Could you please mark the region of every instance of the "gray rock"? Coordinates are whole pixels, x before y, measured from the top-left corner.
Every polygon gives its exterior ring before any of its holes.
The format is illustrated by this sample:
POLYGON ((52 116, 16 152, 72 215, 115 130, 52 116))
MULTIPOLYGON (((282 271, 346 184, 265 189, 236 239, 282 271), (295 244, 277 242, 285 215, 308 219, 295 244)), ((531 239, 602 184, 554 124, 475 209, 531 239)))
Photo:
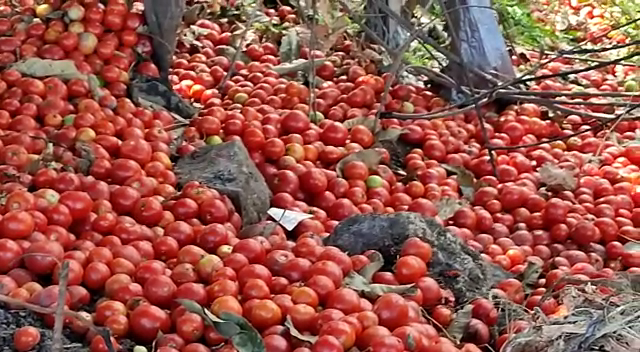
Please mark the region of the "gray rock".
POLYGON ((190 181, 198 181, 217 190, 231 199, 236 207, 240 209, 240 213, 243 219, 243 225, 248 225, 256 223, 262 220, 270 206, 270 202, 272 195, 264 178, 250 158, 247 150, 240 141, 231 141, 213 146, 204 146, 190 154, 180 158, 175 165, 175 171, 178 178, 178 182, 182 185, 190 181))
POLYGON ((351 255, 360 254, 368 250, 375 250, 381 253, 385 261, 384 268, 389 269, 394 265, 404 242, 411 237, 417 237, 430 244, 433 249, 433 255, 429 267, 429 276, 436 280, 442 285, 452 291, 458 304, 467 302, 479 296, 487 296, 492 286, 502 280, 512 276, 497 265, 487 262, 481 258, 479 253, 470 248, 457 237, 431 218, 423 216, 417 213, 404 212, 381 215, 377 214, 355 215, 339 223, 330 236, 325 239, 324 244, 337 247, 351 255))

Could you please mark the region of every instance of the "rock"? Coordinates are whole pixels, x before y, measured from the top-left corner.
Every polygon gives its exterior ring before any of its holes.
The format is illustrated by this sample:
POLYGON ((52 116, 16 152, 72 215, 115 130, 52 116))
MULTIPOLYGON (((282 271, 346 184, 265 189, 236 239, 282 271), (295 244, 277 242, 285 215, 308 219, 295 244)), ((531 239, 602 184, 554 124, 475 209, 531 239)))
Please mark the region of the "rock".
POLYGON ((229 197, 240 211, 243 221, 243 225, 250 225, 261 221, 269 208, 272 195, 264 178, 250 158, 248 152, 241 141, 234 140, 217 145, 211 145, 202 147, 190 154, 180 158, 175 165, 175 170, 179 184, 183 185, 190 181, 198 181, 219 191, 229 197))
POLYGON ((324 241, 325 245, 337 247, 351 255, 360 254, 368 250, 375 250, 381 253, 385 261, 384 269, 391 269, 400 253, 403 244, 409 237, 417 237, 430 244, 433 249, 433 255, 429 267, 429 275, 445 287, 452 291, 458 303, 467 302, 479 296, 487 296, 491 288, 498 282, 512 276, 507 272, 497 266, 482 259, 478 253, 470 248, 457 237, 431 218, 423 216, 417 213, 404 212, 382 215, 376 214, 356 215, 342 221, 324 241))

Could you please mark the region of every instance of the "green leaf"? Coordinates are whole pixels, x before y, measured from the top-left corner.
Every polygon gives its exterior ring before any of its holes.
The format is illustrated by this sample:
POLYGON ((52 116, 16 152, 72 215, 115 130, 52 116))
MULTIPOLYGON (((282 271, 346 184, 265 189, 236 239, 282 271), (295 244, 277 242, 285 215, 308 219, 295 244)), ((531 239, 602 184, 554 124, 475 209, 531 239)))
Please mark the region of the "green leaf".
POLYGON ((203 307, 196 302, 192 300, 184 299, 176 299, 176 301, 187 309, 187 311, 197 314, 202 317, 205 323, 210 326, 215 328, 217 332, 221 335, 225 337, 230 338, 237 334, 241 332, 241 328, 236 324, 232 322, 226 321, 219 318, 212 313, 207 309, 203 307))
MULTIPOLYGON (((230 337, 235 348, 240 352, 264 352, 265 350, 264 342, 258 331, 243 317, 227 312, 222 312, 219 317, 224 321, 235 324, 241 331, 233 336, 230 337)), ((218 330, 218 332, 223 333, 218 330)))
POLYGON ((285 34, 281 41, 280 50, 279 55, 280 53, 281 62, 284 63, 291 62, 299 58, 300 49, 300 45, 297 31, 295 28, 291 28, 285 34))
POLYGON ((302 341, 308 342, 312 344, 316 342, 318 338, 317 336, 311 335, 306 334, 302 333, 295 328, 289 315, 288 314, 284 325, 288 328, 290 335, 302 341))

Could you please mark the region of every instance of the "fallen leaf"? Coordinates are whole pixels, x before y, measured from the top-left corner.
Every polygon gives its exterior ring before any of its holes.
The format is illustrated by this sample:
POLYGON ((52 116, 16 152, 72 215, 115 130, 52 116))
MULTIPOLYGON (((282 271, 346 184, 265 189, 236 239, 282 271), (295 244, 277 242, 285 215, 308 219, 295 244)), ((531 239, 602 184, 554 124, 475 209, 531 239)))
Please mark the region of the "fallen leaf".
POLYGON ((542 266, 538 263, 534 261, 529 260, 521 276, 521 281, 523 285, 530 290, 532 289, 540 276, 542 272, 542 266))
POLYGON ((223 320, 215 315, 207 309, 196 302, 188 299, 176 299, 176 302, 185 307, 186 310, 190 312, 198 315, 203 318, 205 324, 215 328, 217 332, 226 337, 231 337, 240 333, 242 328, 233 322, 223 320))
MULTIPOLYGON (((240 333, 230 336, 225 336, 231 339, 233 345, 238 352, 264 352, 265 350, 264 341, 259 333, 246 319, 241 316, 226 312, 220 313, 220 317, 223 321, 234 324, 241 329, 240 333)), ((216 327, 216 330, 220 331, 216 327)))
POLYGON ((191 26, 187 27, 180 31, 178 38, 180 40, 187 45, 195 45, 202 48, 202 44, 198 41, 198 37, 207 35, 211 30, 193 25, 189 25, 191 26))
POLYGON ((284 325, 288 328, 290 335, 302 341, 308 342, 312 344, 316 342, 318 338, 317 336, 302 333, 297 330, 293 324, 290 316, 288 314, 284 325))
POLYGON ((435 203, 436 208, 438 211, 438 217, 442 220, 446 220, 453 216, 457 210, 469 204, 464 200, 457 199, 450 197, 446 197, 442 198, 435 203))
POLYGON ((399 137, 403 134, 407 132, 405 129, 395 128, 391 127, 393 128, 389 128, 382 130, 378 131, 375 135, 375 139, 377 142, 384 141, 397 141, 399 137))
POLYGON ((450 172, 456 174, 456 180, 459 185, 462 194, 467 200, 472 200, 475 192, 479 188, 480 188, 476 181, 474 174, 472 172, 461 166, 456 166, 445 164, 440 164, 445 170, 450 172))
POLYGON ((468 304, 463 308, 456 313, 453 320, 447 329, 447 333, 453 339, 455 343, 459 343, 465 332, 469 323, 472 318, 472 305, 468 304))
POLYGON ((370 117, 360 116, 362 117, 358 117, 347 120, 343 122, 344 127, 350 130, 351 129, 356 126, 361 125, 366 126, 369 130, 373 130, 375 125, 376 120, 374 117, 370 117))
POLYGON ((369 283, 372 279, 373 275, 381 269, 384 264, 384 260, 381 254, 377 251, 373 251, 372 253, 368 255, 369 263, 362 268, 358 273, 361 276, 369 283))
POLYGON ((313 215, 295 211, 272 207, 266 212, 287 230, 291 231, 303 220, 314 217, 313 215))
POLYGON ((540 177, 540 181, 545 184, 550 188, 562 191, 572 191, 576 189, 578 182, 576 175, 577 175, 578 171, 577 169, 573 170, 566 169, 559 167, 553 163, 547 162, 541 166, 538 170, 540 177))
POLYGON ((206 14, 207 6, 201 4, 196 4, 186 9, 183 14, 183 24, 190 25, 196 23, 200 19, 206 14))
POLYGON ((336 166, 336 171, 339 177, 343 177, 342 170, 346 164, 352 161, 360 161, 364 163, 370 170, 375 169, 380 163, 382 159, 382 155, 377 151, 373 149, 365 149, 367 150, 362 150, 347 156, 338 162, 336 166))
POLYGON ((269 236, 278 226, 276 222, 269 221, 267 222, 262 222, 243 227, 243 229, 238 233, 237 237, 241 239, 251 238, 260 236, 263 237, 269 236))
POLYGON ((24 75, 35 77, 57 77, 61 79, 66 80, 77 78, 86 80, 87 76, 79 72, 75 65, 74 61, 70 60, 55 60, 35 58, 29 58, 27 59, 16 63, 10 66, 24 75))
MULTIPOLYGON (((286 75, 302 71, 308 71, 310 64, 310 60, 297 60, 290 63, 284 63, 279 65, 272 68, 273 71, 281 75, 286 75)), ((326 59, 314 59, 314 63, 316 67, 320 65, 326 61, 326 59)))
POLYGON ((290 28, 283 37, 281 41, 280 50, 279 55, 280 53, 281 62, 286 63, 291 62, 299 58, 300 49, 300 45, 297 30, 294 28, 290 28))
POLYGON ((366 278, 353 271, 347 275, 343 281, 343 286, 349 288, 370 299, 374 299, 386 293, 396 293, 402 295, 413 295, 418 291, 414 284, 406 285, 395 285, 371 284, 366 278))

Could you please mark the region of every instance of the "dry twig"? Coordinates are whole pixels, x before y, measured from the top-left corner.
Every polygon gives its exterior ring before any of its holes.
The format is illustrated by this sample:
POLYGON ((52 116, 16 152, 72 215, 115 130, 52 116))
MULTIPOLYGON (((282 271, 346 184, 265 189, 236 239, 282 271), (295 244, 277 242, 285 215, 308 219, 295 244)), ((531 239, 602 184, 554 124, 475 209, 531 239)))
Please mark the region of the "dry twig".
POLYGON ((57 352, 63 352, 62 337, 62 333, 64 322, 64 307, 66 302, 68 278, 69 274, 69 261, 66 260, 62 262, 59 274, 58 293, 58 299, 55 311, 52 344, 52 351, 57 352))

